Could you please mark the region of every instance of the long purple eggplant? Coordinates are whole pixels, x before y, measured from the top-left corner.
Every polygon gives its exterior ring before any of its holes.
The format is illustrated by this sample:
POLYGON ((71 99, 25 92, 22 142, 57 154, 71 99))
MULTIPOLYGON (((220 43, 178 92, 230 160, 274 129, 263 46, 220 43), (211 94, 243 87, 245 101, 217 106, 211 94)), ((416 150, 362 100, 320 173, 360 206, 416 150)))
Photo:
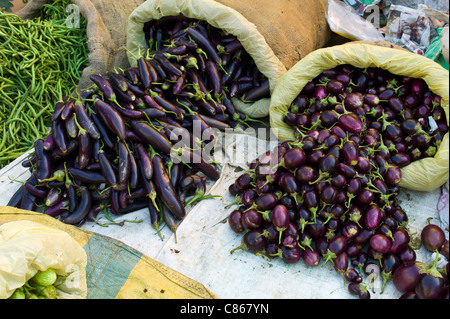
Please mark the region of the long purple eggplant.
POLYGON ((242 51, 240 51, 236 53, 231 61, 227 66, 226 73, 223 74, 222 79, 222 85, 228 85, 233 80, 241 62, 241 57, 242 51))
POLYGON ((87 133, 89 132, 85 131, 80 133, 77 138, 78 140, 78 154, 77 161, 80 169, 84 169, 89 163, 91 158, 92 152, 92 145, 91 136, 87 133))
POLYGON ((116 141, 116 138, 112 132, 105 125, 100 119, 97 114, 93 113, 90 116, 97 128, 100 133, 102 141, 108 148, 113 149, 114 149, 116 141))
POLYGON ((158 233, 160 237, 162 239, 159 229, 161 213, 160 210, 155 203, 151 198, 147 197, 146 199, 148 210, 149 208, 150 219, 151 225, 158 233))
POLYGON ((188 163, 203 173, 208 177, 214 180, 218 180, 220 178, 220 174, 214 166, 203 159, 202 154, 195 151, 187 150, 188 149, 183 149, 183 153, 181 157, 186 163, 188 163))
POLYGON ((67 146, 66 151, 62 152, 59 148, 54 148, 51 152, 51 156, 54 160, 58 160, 69 157, 69 156, 77 150, 78 146, 78 142, 76 139, 72 139, 68 142, 67 146))
POLYGON ((205 123, 211 127, 216 128, 222 131, 224 131, 227 129, 231 128, 231 126, 229 124, 212 117, 204 115, 200 115, 200 116, 205 123))
POLYGON ((36 200, 37 202, 37 198, 34 195, 27 191, 25 191, 21 199, 20 205, 19 208, 26 210, 35 211, 37 207, 36 200))
POLYGON ((130 153, 126 144, 123 140, 119 140, 117 146, 118 150, 117 155, 118 153, 118 174, 117 172, 119 188, 122 189, 126 189, 130 175, 131 169, 131 164, 129 158, 129 153, 130 153))
POLYGON ((113 72, 108 72, 107 74, 112 84, 120 90, 120 91, 125 92, 128 90, 128 83, 123 75, 113 72))
POLYGON ((74 109, 75 107, 76 120, 80 126, 84 129, 90 134, 93 139, 99 139, 101 136, 99 131, 97 127, 91 118, 88 114, 85 106, 82 101, 78 100, 75 102, 74 109))
POLYGON ((189 26, 186 30, 187 34, 196 42, 198 46, 204 50, 207 54, 208 56, 214 63, 219 64, 221 63, 221 59, 216 50, 216 49, 209 39, 202 34, 201 32, 194 28, 190 27, 189 26))
POLYGON ((130 67, 126 69, 125 68, 124 73, 125 77, 133 84, 136 85, 140 82, 138 68, 136 67, 130 67))
POLYGON ((153 92, 154 93, 151 92, 152 97, 155 101, 155 102, 166 110, 166 116, 174 116, 176 120, 182 121, 184 118, 183 114, 179 108, 166 99, 159 95, 153 92))
POLYGON ((82 219, 86 217, 91 207, 92 203, 91 195, 89 190, 86 186, 81 186, 78 191, 79 191, 79 202, 76 210, 73 212, 68 216, 64 218, 63 217, 63 222, 69 224, 75 224, 79 223, 82 219))
POLYGON ((157 70, 157 68, 154 63, 151 63, 151 60, 147 59, 145 61, 147 64, 147 66, 150 77, 151 82, 158 82, 160 76, 157 70))
POLYGON ((144 174, 144 170, 142 162, 139 160, 137 160, 137 163, 141 180, 143 185, 143 187, 145 190, 145 197, 150 200, 159 212, 159 208, 156 202, 157 194, 156 190, 155 185, 152 179, 147 179, 144 174))
POLYGON ((139 75, 141 82, 145 89, 149 89, 151 86, 151 78, 147 63, 144 57, 139 57, 138 61, 137 61, 139 73, 139 75))
POLYGON ((44 150, 43 143, 43 139, 37 139, 34 144, 35 153, 36 157, 36 176, 39 183, 41 183, 52 175, 53 168, 51 154, 44 150))
POLYGON ((52 121, 52 132, 54 140, 55 143, 59 151, 63 154, 67 152, 68 144, 69 143, 68 138, 63 121, 64 120, 57 119, 59 120, 52 121))
POLYGON ((138 144, 136 145, 137 153, 138 157, 142 165, 143 169, 144 176, 149 180, 152 178, 153 174, 153 170, 152 161, 148 152, 147 152, 142 144, 138 144))
MULTIPOLYGON (((78 127, 76 122, 75 119, 76 118, 74 114, 71 115, 71 116, 64 121, 65 126, 67 134, 70 138, 74 138, 77 137, 78 133, 78 127)), ((53 135, 48 135, 51 136, 53 135)), ((53 143, 54 145, 54 140, 53 143)))
POLYGON ((109 159, 103 150, 99 150, 99 160, 101 171, 108 185, 112 187, 114 189, 118 189, 118 181, 117 176, 109 159))
MULTIPOLYGON (((269 79, 265 79, 258 87, 254 87, 246 92, 241 99, 245 102, 250 102, 265 98, 270 96, 270 92, 269 79)), ((252 85, 253 87, 253 82, 252 85)))
POLYGON ((96 99, 94 103, 96 111, 99 116, 103 121, 108 128, 121 140, 125 140, 126 136, 126 130, 124 122, 122 117, 118 111, 109 104, 100 99, 96 99))
POLYGON ((66 102, 66 103, 64 107, 61 112, 61 114, 60 116, 62 120, 66 120, 68 118, 74 113, 74 109, 75 99, 71 98, 66 102))
POLYGON ((62 101, 59 101, 55 104, 55 108, 51 118, 52 120, 53 121, 59 118, 60 118, 62 111, 64 108, 66 104, 66 103, 62 101))
POLYGON ((13 207, 19 207, 23 196, 26 191, 24 185, 21 185, 9 200, 6 206, 13 207))
POLYGON ((129 157, 130 173, 129 182, 130 188, 134 189, 138 187, 140 181, 139 174, 139 169, 135 158, 133 153, 131 152, 129 152, 129 157))
POLYGON ((98 87, 101 91, 105 97, 107 99, 111 101, 116 101, 116 95, 114 90, 111 84, 107 79, 102 76, 98 74, 92 74, 91 73, 90 78, 98 87))
POLYGON ((168 72, 178 77, 182 75, 184 73, 167 59, 167 58, 163 53, 156 51, 153 55, 153 59, 154 59, 168 72))
POLYGON ((185 209, 181 202, 178 194, 173 186, 167 173, 166 168, 162 159, 160 156, 155 154, 152 159, 153 169, 153 177, 155 184, 156 191, 158 196, 161 200, 170 210, 174 215, 181 219, 183 219, 186 214, 185 209))
POLYGON ((153 108, 149 107, 151 108, 146 108, 140 109, 141 112, 150 119, 159 119, 164 120, 166 117, 166 113, 163 111, 159 109, 153 108))
POLYGON ((222 79, 219 73, 217 65, 213 62, 209 60, 206 64, 206 74, 210 88, 211 88, 215 98, 219 99, 222 91, 222 79))
POLYGON ((168 139, 149 124, 148 122, 132 120, 130 123, 133 130, 144 142, 149 144, 166 154, 170 154, 172 147, 172 143, 168 139))
POLYGON ((71 174, 74 178, 87 183, 98 184, 104 183, 107 181, 106 180, 102 173, 101 173, 94 171, 90 171, 78 169, 73 167, 69 167, 68 170, 69 174, 71 174))
POLYGON ((176 218, 174 214, 173 215, 171 211, 164 203, 162 206, 161 212, 162 210, 162 217, 164 222, 174 234, 175 239, 175 243, 177 242, 176 235, 176 233, 178 226, 176 218))

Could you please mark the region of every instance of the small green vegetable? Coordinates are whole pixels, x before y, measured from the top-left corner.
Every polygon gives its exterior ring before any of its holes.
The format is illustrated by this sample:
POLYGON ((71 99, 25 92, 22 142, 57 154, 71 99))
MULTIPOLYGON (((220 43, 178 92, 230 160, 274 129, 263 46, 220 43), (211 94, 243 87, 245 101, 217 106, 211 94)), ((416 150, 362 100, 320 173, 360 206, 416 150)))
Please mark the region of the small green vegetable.
POLYGON ((45 286, 40 285, 36 285, 35 288, 35 293, 39 296, 41 296, 45 298, 46 299, 56 299, 56 290, 55 286, 51 285, 45 286))
POLYGON ((57 276, 56 271, 50 268, 44 271, 38 271, 31 279, 31 281, 37 284, 42 286, 46 286, 53 285, 57 279, 57 276))
POLYGON ((26 297, 22 287, 17 289, 16 289, 13 294, 8 298, 10 299, 25 299, 26 297))
POLYGON ((80 15, 80 26, 76 28, 68 26, 66 22, 68 14, 65 9, 71 0, 54 0, 37 10, 35 19, 23 20, 15 14, 5 13, 0 10, 0 169, 33 147, 34 141, 47 135, 56 102, 62 101, 63 97, 71 94, 80 78, 83 70, 88 64, 88 50, 86 30, 87 21, 80 15))

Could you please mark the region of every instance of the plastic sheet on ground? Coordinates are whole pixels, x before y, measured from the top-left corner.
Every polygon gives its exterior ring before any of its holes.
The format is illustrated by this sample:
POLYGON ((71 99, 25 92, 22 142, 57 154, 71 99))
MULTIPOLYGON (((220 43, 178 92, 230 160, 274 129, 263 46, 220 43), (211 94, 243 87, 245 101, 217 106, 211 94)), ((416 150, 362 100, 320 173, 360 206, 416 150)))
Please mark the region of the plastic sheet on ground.
MULTIPOLYGON (((122 226, 112 225, 106 227, 90 222, 84 224, 82 228, 108 236, 123 242, 146 255, 202 284, 220 298, 249 298, 272 299, 276 298, 333 299, 355 299, 347 290, 347 285, 341 275, 335 272, 330 261, 323 266, 308 267, 302 260, 295 264, 286 264, 279 258, 269 260, 243 250, 237 250, 231 255, 230 250, 240 245, 242 236, 233 232, 227 222, 227 217, 235 206, 225 207, 235 199, 228 193, 228 187, 247 167, 245 161, 238 161, 233 158, 245 154, 250 161, 266 150, 274 148, 268 142, 241 134, 227 136, 234 139, 225 143, 225 155, 221 178, 214 185, 209 184, 209 193, 223 196, 219 198, 204 200, 193 207, 178 228, 176 233, 177 243, 172 232, 163 227, 161 233, 164 240, 160 239, 150 224, 148 214, 145 209, 123 216, 113 217, 117 220, 137 220, 142 219, 142 223, 126 223, 122 226)), ((408 213, 410 232, 419 234, 430 218, 432 223, 442 225, 439 216, 448 216, 448 185, 431 192, 423 192, 402 190, 399 196, 402 208, 408 213)), ((23 156, 0 171, 0 206, 5 205, 20 184, 9 179, 25 180, 30 173, 19 164, 23 156)), ((371 292, 372 299, 383 299, 398 298, 400 294, 391 282, 387 283, 384 293, 380 295, 381 281, 379 277, 374 283, 375 293, 371 292)), ((418 260, 429 260, 431 255, 423 247, 416 251, 418 260)), ((99 222, 109 222, 102 216, 99 222)))

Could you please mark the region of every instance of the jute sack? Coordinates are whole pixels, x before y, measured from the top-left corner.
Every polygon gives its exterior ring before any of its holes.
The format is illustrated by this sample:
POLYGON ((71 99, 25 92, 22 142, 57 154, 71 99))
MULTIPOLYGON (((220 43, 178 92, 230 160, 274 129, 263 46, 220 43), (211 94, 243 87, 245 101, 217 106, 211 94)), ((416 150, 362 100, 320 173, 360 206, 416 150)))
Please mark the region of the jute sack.
MULTIPOLYGON (((324 45, 328 39, 329 34, 324 13, 326 1, 233 1, 193 0, 147 0, 132 12, 128 21, 127 48, 130 52, 128 58, 131 66, 136 66, 135 56, 139 56, 139 52, 145 52, 147 46, 143 29, 144 24, 149 21, 161 19, 162 17, 182 14, 188 17, 205 21, 211 25, 236 36, 241 42, 260 70, 269 80, 271 92, 275 86, 277 79, 286 72, 286 69, 308 53, 324 45)), ((243 103, 234 98, 237 109, 253 117, 267 117, 269 113, 270 98, 266 98, 253 103, 243 103)))
MULTIPOLYGON (((129 66, 125 50, 126 42, 126 29, 128 16, 144 0, 126 0, 122 1, 94 0, 71 0, 78 8, 80 13, 87 21, 87 26, 86 31, 88 40, 89 54, 89 65, 84 69, 80 80, 78 84, 79 88, 83 89, 93 84, 89 77, 91 73, 103 74, 115 68, 125 68, 129 66)), ((50 0, 30 0, 27 5, 15 14, 24 19, 30 19, 34 17, 35 12, 50 0)), ((71 12, 68 8, 68 19, 71 12)))
MULTIPOLYGON (((350 64, 358 68, 379 67, 398 75, 424 79, 431 91, 441 96, 442 100, 442 105, 445 111, 447 123, 449 122, 449 72, 431 59, 404 50, 391 47, 385 43, 355 41, 332 47, 319 49, 309 54, 300 61, 280 78, 271 98, 270 113, 270 119, 271 127, 281 141, 294 140, 294 129, 283 121, 283 115, 305 84, 317 76, 323 71, 342 64, 350 64)), ((402 168, 402 179, 399 185, 408 189, 420 191, 431 191, 443 185, 449 179, 449 135, 447 132, 435 156, 416 161, 402 168)))

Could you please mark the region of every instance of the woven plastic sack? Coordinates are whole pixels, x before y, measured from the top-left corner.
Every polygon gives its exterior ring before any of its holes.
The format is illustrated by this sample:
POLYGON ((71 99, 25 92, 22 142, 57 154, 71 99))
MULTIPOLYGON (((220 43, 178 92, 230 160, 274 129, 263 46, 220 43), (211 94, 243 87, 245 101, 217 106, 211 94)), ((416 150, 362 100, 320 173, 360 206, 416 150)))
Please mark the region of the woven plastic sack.
MULTIPOLYGON (((431 90, 442 97, 442 105, 446 114, 447 124, 449 120, 449 72, 432 60, 401 49, 391 48, 385 43, 356 41, 332 47, 319 49, 311 53, 301 60, 280 79, 272 95, 270 109, 270 121, 272 129, 281 141, 294 140, 294 129, 283 121, 283 114, 288 108, 307 82, 319 75, 324 70, 343 64, 350 64, 358 68, 379 67, 398 75, 424 79, 431 90)), ((428 191, 436 189, 445 183, 449 177, 449 136, 447 132, 435 156, 416 161, 401 169, 403 177, 399 185, 408 189, 420 191, 428 191)))
MULTIPOLYGON (((279 1, 269 3, 265 1, 245 1, 179 0, 148 0, 133 11, 128 21, 127 49, 131 52, 127 55, 131 66, 137 65, 135 57, 147 49, 143 28, 146 22, 164 17, 182 14, 188 17, 205 21, 215 27, 237 36, 262 73, 269 79, 270 88, 272 92, 278 78, 286 72, 286 68, 290 66, 302 56, 325 44, 329 34, 324 15, 321 19, 322 10, 321 5, 322 1, 305 1, 299 2, 279 1), (309 8, 308 15, 302 13, 304 8, 309 8), (312 22, 318 28, 313 30, 312 22), (306 19, 311 23, 302 24, 306 19), (309 28, 307 33, 304 28, 309 28), (283 20, 279 19, 283 14, 283 20), (295 28, 298 32, 292 32, 295 28)), ((245 103, 233 98, 237 109, 255 118, 267 117, 269 113, 270 98, 266 98, 252 103, 245 103)))
MULTIPOLYGON (((5 206, 0 206, 0 246, 0 298, 4 298, 2 282, 3 276, 19 278, 17 271, 13 271, 11 264, 13 258, 8 258, 9 254, 3 254, 2 245, 2 227, 16 223, 26 224, 33 223, 50 230, 51 242, 47 244, 51 253, 57 250, 61 245, 60 241, 70 237, 75 244, 64 252, 66 254, 84 254, 84 262, 85 268, 79 267, 84 270, 83 295, 86 299, 216 299, 215 294, 198 282, 169 267, 116 239, 94 232, 88 231, 82 228, 66 224, 48 215, 31 211, 5 206), (11 266, 7 270, 5 266, 11 266)), ((29 243, 28 247, 34 247, 37 243, 29 243)), ((24 279, 14 284, 20 286, 24 279)), ((73 293, 66 298, 75 298, 73 293)))
POLYGON ((59 283, 55 283, 57 299, 79 299, 86 298, 87 292, 85 269, 87 262, 86 254, 82 247, 67 233, 34 221, 23 220, 5 223, 0 226, 0 299, 6 299, 18 288, 22 287, 26 282, 38 272, 51 268, 59 275, 69 277, 59 283))

